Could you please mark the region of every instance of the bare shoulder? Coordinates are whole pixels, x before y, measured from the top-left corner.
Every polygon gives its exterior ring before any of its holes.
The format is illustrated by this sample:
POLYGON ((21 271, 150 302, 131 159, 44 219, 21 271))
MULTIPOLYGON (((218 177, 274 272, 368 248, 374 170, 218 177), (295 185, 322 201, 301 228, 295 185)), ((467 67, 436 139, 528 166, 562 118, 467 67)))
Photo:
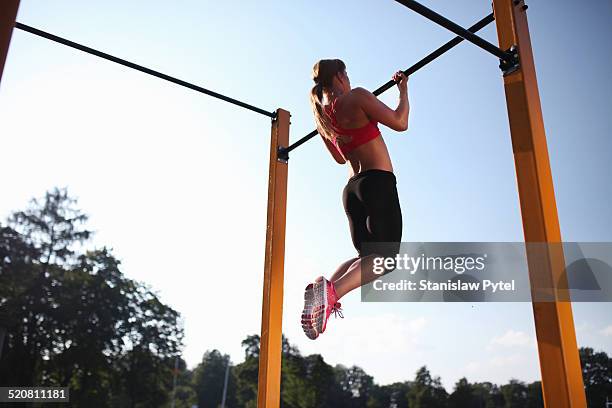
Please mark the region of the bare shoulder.
POLYGON ((360 87, 356 87, 356 88, 351 89, 349 95, 351 95, 355 98, 362 99, 368 99, 375 96, 372 93, 364 88, 360 87))
POLYGON ((371 105, 376 98, 371 92, 361 87, 356 87, 349 92, 347 96, 347 100, 350 100, 352 105, 356 105, 362 107, 362 108, 366 106, 371 105))

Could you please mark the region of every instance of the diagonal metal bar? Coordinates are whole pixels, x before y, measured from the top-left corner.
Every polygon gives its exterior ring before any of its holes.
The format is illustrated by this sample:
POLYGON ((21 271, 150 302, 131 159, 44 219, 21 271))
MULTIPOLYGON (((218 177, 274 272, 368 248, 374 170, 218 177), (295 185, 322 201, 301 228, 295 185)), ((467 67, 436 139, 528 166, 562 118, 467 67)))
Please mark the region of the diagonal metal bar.
POLYGON ((414 0, 394 0, 397 2, 409 8, 415 12, 449 30, 466 40, 476 45, 503 60, 507 60, 512 58, 512 54, 509 53, 502 50, 498 47, 457 24, 423 5, 414 0))
MULTIPOLYGON (((459 35, 434 51, 410 67, 403 71, 408 76, 416 72, 448 51, 462 42, 465 39, 459 35)), ((288 159, 288 153, 306 142, 318 134, 318 131, 315 129, 297 141, 285 148, 279 148, 279 158, 286 160, 288 159)), ((472 32, 477 32, 495 20, 493 13, 491 13, 467 29, 472 32)), ((373 93, 378 96, 383 93, 395 85, 395 81, 391 80, 377 89, 373 93)))
POLYGON ((272 118, 276 118, 276 114, 219 93, 193 84, 171 76, 131 62, 91 48, 30 26, 17 22, 14 27, 22 30, 76 49, 96 56, 136 70, 193 90, 241 107, 272 118))
MULTIPOLYGON (((462 42, 465 38, 458 36, 437 49, 403 72, 405 75, 409 76, 414 73, 462 42)), ((493 13, 491 13, 467 29, 471 32, 477 32, 495 20, 493 13)), ((381 94, 395 85, 395 81, 391 80, 374 91, 373 94, 377 96, 381 94)))

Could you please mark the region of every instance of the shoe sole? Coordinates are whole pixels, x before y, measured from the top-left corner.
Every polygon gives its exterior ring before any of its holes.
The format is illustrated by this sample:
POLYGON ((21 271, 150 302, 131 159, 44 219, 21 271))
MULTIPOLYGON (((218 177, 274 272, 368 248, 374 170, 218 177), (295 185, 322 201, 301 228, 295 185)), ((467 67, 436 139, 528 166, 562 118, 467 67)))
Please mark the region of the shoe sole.
POLYGON ((305 334, 309 339, 313 340, 317 338, 319 334, 317 330, 313 324, 313 320, 315 300, 315 294, 313 289, 313 285, 308 285, 305 291, 304 298, 304 308, 302 312, 301 321, 303 330, 305 334))

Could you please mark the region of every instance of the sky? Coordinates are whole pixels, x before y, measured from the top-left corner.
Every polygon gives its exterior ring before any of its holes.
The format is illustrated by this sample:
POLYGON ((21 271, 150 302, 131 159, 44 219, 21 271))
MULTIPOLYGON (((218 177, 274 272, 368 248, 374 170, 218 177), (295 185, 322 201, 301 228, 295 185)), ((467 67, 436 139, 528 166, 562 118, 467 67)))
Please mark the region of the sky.
MULTIPOLYGON (((67 187, 90 217, 89 226, 97 232, 91 245, 112 247, 127 276, 148 284, 164 302, 182 313, 186 335, 184 357, 193 368, 206 350, 219 349, 238 363, 244 359, 240 341, 260 329, 270 123, 269 118, 23 32, 15 30, 0 88, 0 171, 4 176, 0 213, 2 219, 53 187, 67 187)), ((18 21, 248 102, 270 111, 281 108, 291 111, 291 141, 297 140, 315 127, 308 100, 312 66, 320 58, 337 57, 345 60, 352 85, 374 89, 454 36, 393 1, 261 1, 223 2, 184 0, 178 2, 134 1, 21 0, 18 21)), ((426 364, 450 392, 457 379, 503 383, 513 378, 531 382, 540 378, 531 303, 361 303, 358 290, 343 298, 344 320, 331 321, 326 332, 313 343, 302 334, 299 319, 305 285, 319 275, 330 275, 341 262, 355 255, 340 198, 348 170, 334 163, 318 138, 292 152, 289 167, 283 331, 303 354, 320 353, 329 364, 360 365, 380 384, 412 379, 418 367, 426 364)), ((394 164, 404 221, 403 240, 418 242, 489 241, 523 241, 523 236, 502 79, 496 58, 466 42, 409 78, 410 124, 405 134, 382 128, 394 164)), ((592 0, 587 7, 567 0, 529 3, 528 15, 562 235, 565 241, 612 241, 611 182, 612 154, 609 68, 612 62, 612 2, 592 0)), ((609 303, 574 303, 573 308, 578 344, 612 353, 612 315, 609 303)), ((455 2, 443 0, 423 3, 465 27, 490 14, 490 1, 455 2)), ((398 103, 395 88, 380 98, 389 105, 398 103)), ((497 40, 493 24, 480 33, 494 44, 497 40)))

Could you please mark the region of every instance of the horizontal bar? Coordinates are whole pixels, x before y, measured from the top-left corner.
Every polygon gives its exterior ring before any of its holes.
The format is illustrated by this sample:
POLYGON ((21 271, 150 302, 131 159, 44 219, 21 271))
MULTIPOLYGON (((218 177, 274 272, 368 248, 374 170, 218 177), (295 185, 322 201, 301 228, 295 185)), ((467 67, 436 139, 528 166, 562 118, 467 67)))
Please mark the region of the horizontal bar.
POLYGON ((443 16, 426 7, 414 0, 395 0, 399 3, 407 7, 426 18, 436 23, 449 30, 468 41, 476 45, 503 60, 507 60, 512 58, 512 56, 491 43, 469 31, 443 16))
MULTIPOLYGON (((407 69, 402 71, 408 76, 414 73, 462 42, 465 39, 459 35, 434 51, 407 69)), ((298 147, 318 134, 318 130, 314 130, 286 148, 282 148, 283 154, 287 154, 291 151, 298 147)), ((494 15, 491 13, 476 23, 472 26, 468 28, 469 31, 476 32, 487 26, 489 24, 494 21, 494 15)), ((380 87, 372 93, 377 96, 383 93, 395 85, 395 81, 391 80, 380 87)))
POLYGON ((272 118, 276 118, 276 114, 235 99, 193 84, 145 67, 122 59, 80 44, 46 32, 24 24, 17 22, 14 27, 76 49, 99 57, 136 70, 165 80, 173 83, 233 104, 252 111, 272 118))

